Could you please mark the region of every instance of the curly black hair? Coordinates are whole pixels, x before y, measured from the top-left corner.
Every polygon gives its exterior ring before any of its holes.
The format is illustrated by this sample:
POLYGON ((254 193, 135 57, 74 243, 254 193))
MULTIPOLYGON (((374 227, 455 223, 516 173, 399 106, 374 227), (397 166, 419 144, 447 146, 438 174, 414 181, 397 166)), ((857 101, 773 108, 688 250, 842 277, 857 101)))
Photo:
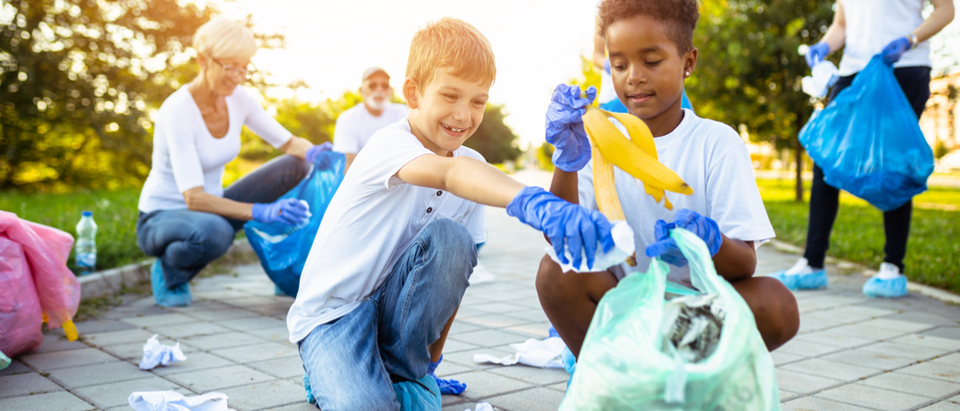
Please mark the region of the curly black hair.
POLYGON ((607 29, 614 22, 642 14, 648 15, 664 24, 668 31, 668 35, 676 45, 681 55, 693 48, 692 40, 695 27, 699 17, 698 0, 603 0, 599 7, 598 20, 598 33, 605 38, 607 29))

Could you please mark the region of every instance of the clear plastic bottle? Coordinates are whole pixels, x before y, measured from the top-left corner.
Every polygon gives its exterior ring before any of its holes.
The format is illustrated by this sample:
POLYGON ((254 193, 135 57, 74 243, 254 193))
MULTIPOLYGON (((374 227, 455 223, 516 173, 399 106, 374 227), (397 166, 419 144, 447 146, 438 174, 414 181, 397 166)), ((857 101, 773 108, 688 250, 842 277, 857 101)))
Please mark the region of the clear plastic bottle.
POLYGON ((95 271, 97 254, 96 249, 96 238, 97 226, 93 218, 93 213, 90 211, 83 211, 81 221, 76 225, 77 240, 75 244, 75 264, 82 269, 80 275, 86 275, 95 271))

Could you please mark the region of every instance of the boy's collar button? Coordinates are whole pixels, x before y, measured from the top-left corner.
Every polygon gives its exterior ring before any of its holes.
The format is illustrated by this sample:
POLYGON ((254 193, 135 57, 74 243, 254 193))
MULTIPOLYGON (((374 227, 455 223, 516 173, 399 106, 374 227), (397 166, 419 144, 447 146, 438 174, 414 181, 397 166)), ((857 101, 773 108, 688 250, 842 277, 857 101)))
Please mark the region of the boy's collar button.
POLYGON ((431 213, 433 209, 431 208, 433 207, 428 207, 426 210, 427 213, 431 213))
POLYGON ((439 196, 442 194, 442 191, 437 191, 436 195, 439 196))

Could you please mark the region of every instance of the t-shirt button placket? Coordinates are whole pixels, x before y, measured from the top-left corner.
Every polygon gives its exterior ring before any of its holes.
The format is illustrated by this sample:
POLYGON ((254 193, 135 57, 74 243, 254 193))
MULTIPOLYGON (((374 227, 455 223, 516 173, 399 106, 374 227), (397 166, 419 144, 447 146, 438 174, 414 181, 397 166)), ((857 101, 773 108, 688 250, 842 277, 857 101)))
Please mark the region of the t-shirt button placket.
POLYGON ((433 210, 433 208, 432 207, 428 207, 426 210, 427 213, 431 213, 433 210))

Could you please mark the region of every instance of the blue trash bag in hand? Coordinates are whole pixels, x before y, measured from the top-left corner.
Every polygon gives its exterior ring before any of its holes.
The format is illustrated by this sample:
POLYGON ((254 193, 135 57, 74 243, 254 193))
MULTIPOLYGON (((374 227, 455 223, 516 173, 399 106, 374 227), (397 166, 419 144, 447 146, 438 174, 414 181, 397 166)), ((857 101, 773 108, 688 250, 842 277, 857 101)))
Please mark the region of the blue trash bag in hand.
POLYGON ((823 170, 824 180, 828 185, 844 190, 869 202, 881 210, 890 211, 902 206, 914 196, 927 190, 926 181, 933 170, 933 154, 919 127, 917 117, 893 74, 893 66, 884 63, 882 53, 872 58, 868 64, 854 79, 851 85, 836 95, 826 108, 814 114, 800 132, 799 140, 815 163, 823 170))
POLYGON ((285 294, 296 297, 299 286, 300 276, 325 211, 344 177, 345 157, 343 153, 328 151, 319 154, 309 175, 279 199, 289 198, 307 201, 311 215, 305 226, 296 227, 281 223, 266 223, 255 221, 248 221, 244 226, 245 233, 262 266, 270 278, 285 294))

